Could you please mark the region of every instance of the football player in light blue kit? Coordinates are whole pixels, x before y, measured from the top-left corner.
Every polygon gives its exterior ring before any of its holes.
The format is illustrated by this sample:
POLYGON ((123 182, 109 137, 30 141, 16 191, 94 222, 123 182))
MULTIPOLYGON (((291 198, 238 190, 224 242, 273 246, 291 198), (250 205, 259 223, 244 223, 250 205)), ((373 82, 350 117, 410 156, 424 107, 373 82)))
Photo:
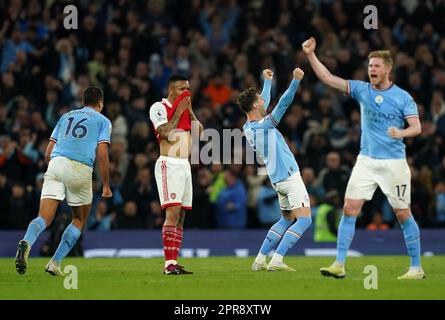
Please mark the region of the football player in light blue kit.
POLYGON ((285 92, 272 112, 268 115, 266 110, 270 101, 270 92, 273 73, 270 69, 263 70, 264 82, 263 92, 259 95, 255 88, 250 88, 239 94, 238 101, 239 106, 247 114, 247 121, 243 127, 246 138, 250 146, 254 149, 264 162, 270 179, 274 188, 278 194, 282 216, 280 220, 271 227, 252 266, 252 270, 257 271, 261 270, 278 271, 296 271, 283 263, 283 257, 296 243, 311 224, 311 214, 308 194, 300 174, 299 168, 293 155, 280 132, 276 128, 282 117, 293 100, 297 89, 305 73, 297 67, 293 72, 293 79, 285 92), (278 245, 277 249, 270 262, 266 264, 266 256, 278 245))
POLYGON ((368 74, 370 82, 345 80, 331 74, 315 55, 316 40, 311 38, 301 45, 312 67, 318 78, 326 84, 351 96, 359 102, 361 111, 361 149, 349 181, 345 195, 344 214, 340 222, 338 233, 336 260, 331 266, 319 269, 323 275, 339 278, 345 278, 345 264, 346 256, 354 235, 356 219, 360 212, 365 201, 370 200, 378 186, 386 196, 401 226, 410 260, 410 270, 397 279, 421 279, 425 277, 420 260, 420 235, 418 226, 412 215, 410 208, 410 169, 407 163, 403 138, 418 136, 421 132, 421 125, 419 120, 417 106, 411 95, 391 82, 390 77, 393 62, 389 51, 374 51, 369 54, 368 74), (405 129, 405 121, 408 125, 405 129))
POLYGON ((72 207, 73 213, 72 223, 65 229, 58 247, 54 255, 46 266, 45 271, 53 275, 63 275, 60 265, 63 258, 67 255, 77 242, 86 223, 91 206, 92 198, 92 176, 94 163, 96 156, 103 185, 102 196, 108 198, 112 196, 109 181, 109 169, 108 146, 110 144, 111 122, 100 113, 103 108, 103 94, 101 89, 96 87, 89 87, 83 91, 83 108, 65 113, 58 122, 52 133, 46 151, 45 158, 48 163, 48 168, 45 174, 38 217, 30 223, 23 239, 19 241, 15 263, 16 269, 19 274, 25 274, 27 266, 27 261, 30 250, 40 234, 50 225, 55 215, 60 201, 67 200, 68 205, 72 207))

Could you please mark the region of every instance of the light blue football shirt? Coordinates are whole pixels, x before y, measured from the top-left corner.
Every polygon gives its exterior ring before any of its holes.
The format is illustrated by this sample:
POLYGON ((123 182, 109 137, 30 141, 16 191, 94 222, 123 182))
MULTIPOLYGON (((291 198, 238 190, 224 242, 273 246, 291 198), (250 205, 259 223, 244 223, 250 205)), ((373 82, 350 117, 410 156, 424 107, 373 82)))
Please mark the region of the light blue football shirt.
POLYGON ((388 130, 391 126, 401 130, 405 129, 405 119, 412 117, 418 117, 418 113, 417 106, 410 94, 405 91, 394 84, 386 90, 379 90, 373 89, 371 84, 367 82, 354 80, 348 80, 349 91, 351 96, 359 102, 361 113, 361 145, 360 154, 378 159, 402 159, 406 158, 404 139, 397 139, 393 138, 388 135, 388 130))
MULTIPOLYGON (((292 102, 300 81, 293 79, 289 87, 280 99, 277 105, 272 112, 259 121, 247 121, 243 127, 245 136, 249 145, 254 149, 264 162, 270 179, 272 183, 280 182, 300 170, 295 159, 281 133, 276 128, 279 122, 289 106, 292 102)), ((265 100, 265 108, 267 108, 270 98, 270 80, 266 80, 264 84, 264 88, 261 94, 265 100)))
POLYGON ((110 138, 112 127, 110 120, 103 115, 92 108, 88 107, 83 108, 65 113, 59 120, 51 135, 50 139, 56 143, 51 154, 51 159, 60 156, 83 163, 93 168, 95 159, 97 146, 100 143, 110 143, 110 138))

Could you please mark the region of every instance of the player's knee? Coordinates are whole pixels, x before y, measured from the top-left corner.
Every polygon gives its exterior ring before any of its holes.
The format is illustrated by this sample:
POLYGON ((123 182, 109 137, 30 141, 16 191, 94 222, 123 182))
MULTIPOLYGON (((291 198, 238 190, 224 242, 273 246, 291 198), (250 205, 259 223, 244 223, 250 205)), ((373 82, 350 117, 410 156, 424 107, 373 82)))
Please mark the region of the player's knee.
POLYGON ((282 216, 281 220, 294 221, 295 218, 294 215, 291 210, 282 210, 282 216))
POLYGON ((344 205, 343 210, 345 216, 358 216, 359 212, 360 214, 361 207, 356 205, 353 203, 346 201, 344 205))
POLYGON ((166 218, 165 220, 168 225, 176 225, 178 222, 180 218, 180 216, 181 206, 172 206, 166 208, 166 218))
POLYGON ((400 224, 404 223, 407 220, 412 216, 410 209, 394 209, 394 214, 395 212, 396 217, 400 224))

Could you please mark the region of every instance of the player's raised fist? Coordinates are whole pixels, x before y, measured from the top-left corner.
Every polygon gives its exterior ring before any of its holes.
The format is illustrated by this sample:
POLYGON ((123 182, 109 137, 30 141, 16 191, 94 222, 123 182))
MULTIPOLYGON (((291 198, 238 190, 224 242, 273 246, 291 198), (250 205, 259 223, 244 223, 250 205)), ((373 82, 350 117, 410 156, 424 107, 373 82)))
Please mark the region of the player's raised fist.
POLYGON ((272 70, 268 69, 264 69, 266 70, 263 70, 263 75, 264 79, 271 80, 272 80, 274 74, 272 70))
POLYGON ((316 41, 314 37, 312 37, 302 43, 302 48, 305 54, 310 54, 315 51, 316 45, 316 41))
POLYGON ((296 68, 295 70, 294 68, 293 74, 293 78, 297 80, 302 80, 304 76, 304 73, 302 69, 298 68, 296 68))
POLYGON ((107 198, 111 198, 113 194, 112 193, 111 188, 108 186, 104 186, 102 192, 102 197, 107 198))

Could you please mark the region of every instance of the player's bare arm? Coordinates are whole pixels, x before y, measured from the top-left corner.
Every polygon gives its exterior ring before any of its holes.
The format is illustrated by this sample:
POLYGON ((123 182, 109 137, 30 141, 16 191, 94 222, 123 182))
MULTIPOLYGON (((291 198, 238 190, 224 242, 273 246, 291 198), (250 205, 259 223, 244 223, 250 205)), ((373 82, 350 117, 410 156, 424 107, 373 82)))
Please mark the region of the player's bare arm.
POLYGON ((315 54, 316 42, 315 38, 311 37, 311 38, 307 40, 302 44, 302 48, 304 52, 307 56, 309 62, 315 73, 320 80, 327 85, 331 87, 339 90, 344 93, 348 93, 348 86, 346 80, 334 75, 323 65, 315 54))
POLYGON ((393 138, 400 138, 413 137, 417 136, 421 134, 421 126, 420 119, 417 117, 411 117, 407 119, 408 125, 407 129, 400 130, 394 127, 389 128, 388 131, 388 135, 392 137, 393 138))
POLYGON ((56 143, 52 140, 50 140, 47 146, 45 153, 45 161, 47 165, 49 163, 51 154, 56 143))
POLYGON ((168 138, 171 131, 176 129, 177 127, 182 114, 186 109, 188 109, 190 102, 190 97, 186 97, 179 103, 177 108, 172 118, 167 123, 160 125, 157 129, 158 132, 160 136, 164 139, 168 141, 168 138))
POLYGON ((102 181, 103 188, 102 189, 102 197, 108 198, 112 197, 112 193, 109 182, 109 164, 108 147, 108 143, 100 143, 97 147, 96 155, 99 167, 99 170, 102 181))

